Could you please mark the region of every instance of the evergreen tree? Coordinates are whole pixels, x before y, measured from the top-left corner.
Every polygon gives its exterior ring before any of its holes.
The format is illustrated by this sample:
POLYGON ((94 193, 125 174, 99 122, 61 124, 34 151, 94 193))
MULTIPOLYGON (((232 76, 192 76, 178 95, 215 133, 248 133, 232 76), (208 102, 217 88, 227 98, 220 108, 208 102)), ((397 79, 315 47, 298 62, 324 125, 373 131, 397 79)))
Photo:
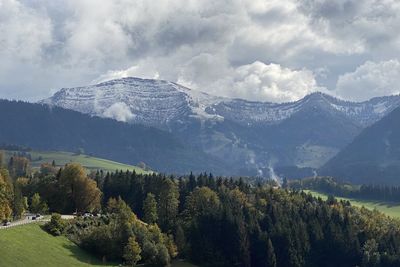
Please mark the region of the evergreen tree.
POLYGON ((148 193, 143 205, 143 209, 144 215, 143 220, 147 223, 153 224, 157 222, 158 217, 157 210, 157 203, 154 194, 150 193, 148 193))
POLYGON ((173 229, 177 218, 178 213, 179 199, 179 194, 178 187, 175 182, 169 179, 163 179, 161 185, 159 198, 158 205, 158 220, 162 229, 173 229))

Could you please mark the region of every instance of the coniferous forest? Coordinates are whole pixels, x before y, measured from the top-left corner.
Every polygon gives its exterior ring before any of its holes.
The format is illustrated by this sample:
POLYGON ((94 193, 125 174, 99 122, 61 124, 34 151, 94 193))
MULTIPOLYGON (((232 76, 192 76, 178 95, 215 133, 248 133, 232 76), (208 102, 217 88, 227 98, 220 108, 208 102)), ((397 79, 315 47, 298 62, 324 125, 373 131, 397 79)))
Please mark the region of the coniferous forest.
POLYGON ((327 202, 299 191, 279 188, 272 183, 249 183, 244 179, 214 177, 210 174, 191 175, 179 177, 153 173, 145 175, 121 171, 106 173, 100 171, 89 173, 78 164, 69 164, 60 169, 53 164, 43 164, 39 172, 30 173, 27 167, 28 160, 17 157, 12 159, 0 171, 0 219, 18 218, 26 209, 39 213, 53 213, 51 220, 44 228, 54 235, 64 235, 81 247, 104 261, 122 262, 131 265, 143 263, 166 267, 174 258, 183 258, 202 266, 400 266, 400 222, 378 212, 352 207, 349 202, 338 201, 330 197, 327 202), (81 215, 72 220, 63 220, 59 214, 73 214, 81 215))

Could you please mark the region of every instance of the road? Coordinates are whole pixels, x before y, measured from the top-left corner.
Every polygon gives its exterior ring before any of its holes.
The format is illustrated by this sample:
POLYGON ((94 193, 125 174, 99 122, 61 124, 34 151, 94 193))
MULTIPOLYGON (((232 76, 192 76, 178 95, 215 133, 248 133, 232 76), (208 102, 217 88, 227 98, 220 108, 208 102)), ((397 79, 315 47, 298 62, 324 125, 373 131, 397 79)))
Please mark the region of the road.
MULTIPOLYGON (((42 216, 39 218, 35 220, 31 220, 32 216, 27 216, 23 219, 17 220, 10 223, 10 225, 6 226, 0 225, 0 230, 5 229, 11 228, 16 226, 28 224, 38 222, 46 222, 50 221, 50 216, 42 216)), ((70 215, 61 215, 61 218, 64 219, 69 220, 67 219, 72 219, 76 216, 70 215)))

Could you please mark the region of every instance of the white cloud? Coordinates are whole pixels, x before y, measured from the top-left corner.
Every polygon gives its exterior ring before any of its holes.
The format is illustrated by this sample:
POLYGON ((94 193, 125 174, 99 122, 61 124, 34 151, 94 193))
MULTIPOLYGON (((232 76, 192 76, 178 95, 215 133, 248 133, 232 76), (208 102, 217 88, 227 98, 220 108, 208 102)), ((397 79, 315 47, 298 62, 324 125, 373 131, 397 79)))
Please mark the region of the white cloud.
POLYGON ((212 93, 231 97, 242 98, 255 101, 284 102, 297 100, 308 94, 317 91, 323 91, 325 88, 318 87, 317 83, 312 72, 306 69, 294 70, 280 66, 279 64, 267 64, 257 61, 251 64, 243 65, 229 71, 229 75, 223 76, 213 82, 208 89, 212 93))
POLYGON ((312 72, 305 69, 297 70, 293 70, 283 67, 278 64, 269 64, 267 65, 261 62, 254 62, 253 64, 245 65, 235 69, 234 78, 231 85, 233 89, 233 94, 237 94, 237 97, 247 98, 253 100, 260 100, 278 102, 292 101, 297 100, 314 91, 323 90, 323 88, 319 88, 312 72))
POLYGON ((364 64, 360 66, 353 72, 342 75, 338 79, 336 92, 340 97, 357 101, 367 100, 368 99, 377 96, 382 96, 396 94, 400 94, 400 62, 397 60, 388 60, 390 61, 374 62, 368 61, 364 64))
POLYGON ((44 49, 52 43, 52 35, 51 20, 47 17, 42 15, 39 11, 24 6, 16 0, 2 0, 0 3, 0 54, 2 60, 7 59, 20 60, 28 63, 34 60, 39 60, 46 55, 44 55, 44 49))
POLYGON ((115 103, 109 107, 103 112, 103 116, 109 118, 124 122, 128 122, 134 118, 134 115, 126 104, 122 102, 119 102, 115 103))

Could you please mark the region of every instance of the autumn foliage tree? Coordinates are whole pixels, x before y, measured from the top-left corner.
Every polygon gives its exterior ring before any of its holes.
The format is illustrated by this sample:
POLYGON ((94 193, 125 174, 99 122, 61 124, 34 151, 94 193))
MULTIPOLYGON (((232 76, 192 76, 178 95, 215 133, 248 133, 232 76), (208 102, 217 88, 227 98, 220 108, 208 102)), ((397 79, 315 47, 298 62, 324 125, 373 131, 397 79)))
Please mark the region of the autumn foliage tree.
POLYGON ((98 188, 96 182, 88 177, 85 170, 81 165, 73 163, 66 165, 64 169, 61 171, 58 183, 59 183, 59 191, 62 198, 63 210, 66 212, 71 212, 75 211, 82 212, 99 210, 101 206, 100 207, 101 196, 101 192, 98 188))
POLYGON ((13 194, 12 190, 12 186, 9 182, 7 178, 7 172, 4 170, 0 169, 0 220, 2 221, 7 220, 11 217, 12 211, 12 198, 13 194))

